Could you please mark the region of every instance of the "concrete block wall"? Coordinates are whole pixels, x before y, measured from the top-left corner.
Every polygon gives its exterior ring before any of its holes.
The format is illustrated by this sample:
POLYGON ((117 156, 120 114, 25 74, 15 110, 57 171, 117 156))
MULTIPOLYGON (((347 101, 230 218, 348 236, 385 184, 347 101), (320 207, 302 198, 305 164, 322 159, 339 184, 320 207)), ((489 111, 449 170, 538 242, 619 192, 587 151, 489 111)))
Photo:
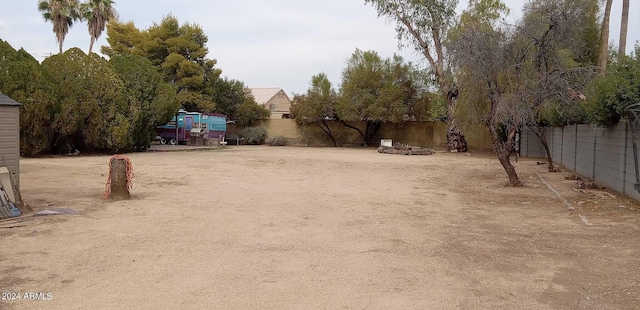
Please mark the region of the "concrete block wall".
POLYGON ((563 142, 562 143, 562 156, 561 160, 563 165, 564 166, 574 171, 576 170, 576 159, 578 152, 577 147, 576 141, 577 142, 576 136, 577 132, 577 125, 569 126, 564 127, 562 135, 563 142))
MULTIPOLYGON (((634 187, 634 183, 640 183, 640 180, 636 180, 634 156, 632 140, 630 131, 628 132, 626 152, 627 156, 625 168, 626 174, 624 185, 623 193, 636 199, 640 201, 640 195, 634 187)), ((636 137, 640 139, 640 136, 636 137)))
MULTIPOLYGON (((547 157, 543 146, 539 141, 538 137, 534 133, 529 131, 529 129, 525 128, 525 134, 521 134, 521 139, 520 146, 522 154, 528 154, 529 157, 535 158, 540 157, 540 158, 547 157)), ((547 143, 552 143, 549 139, 547 143)))
POLYGON ((554 127, 547 130, 547 136, 551 136, 551 141, 547 143, 549 143, 553 161, 556 162, 562 162, 563 156, 563 144, 564 128, 558 128, 554 127))
POLYGON ((594 173, 596 138, 597 131, 595 125, 577 125, 576 139, 578 152, 576 158, 576 165, 575 172, 592 179, 594 178, 594 173))
MULTIPOLYGON (((398 124, 387 123, 383 124, 374 140, 387 139, 392 139, 395 144, 401 143, 424 147, 446 147, 447 143, 446 136, 447 123, 443 122, 415 122, 409 121, 398 124)), ((292 119, 268 119, 256 121, 254 125, 265 129, 269 137, 280 135, 290 139, 290 143, 302 145, 323 146, 329 146, 333 144, 329 137, 315 124, 308 124, 299 128, 292 119)), ((466 136, 469 149, 474 150, 492 150, 490 134, 485 126, 476 125, 464 128, 463 132, 466 136)), ((362 139, 357 131, 346 127, 339 121, 326 121, 339 145, 361 143, 362 139)), ((366 122, 350 122, 350 125, 355 126, 364 131, 366 127, 366 122)), ((238 134, 239 129, 234 126, 229 126, 227 132, 238 134)))
POLYGON ((623 192, 624 188, 625 170, 626 144, 625 137, 626 133, 625 126, 618 126, 610 128, 598 128, 596 136, 595 165, 595 170, 593 178, 596 183, 603 184, 617 191, 623 192))
MULTIPOLYGON (((546 134, 554 162, 559 163, 568 169, 592 179, 598 184, 605 186, 640 201, 640 193, 633 187, 636 182, 635 165, 631 132, 628 123, 623 121, 612 127, 598 127, 586 124, 569 126, 562 128, 547 128, 546 134)), ((524 130, 521 140, 528 145, 521 148, 521 156, 526 157, 545 157, 544 152, 540 152, 542 145, 534 134, 528 130, 524 130)))

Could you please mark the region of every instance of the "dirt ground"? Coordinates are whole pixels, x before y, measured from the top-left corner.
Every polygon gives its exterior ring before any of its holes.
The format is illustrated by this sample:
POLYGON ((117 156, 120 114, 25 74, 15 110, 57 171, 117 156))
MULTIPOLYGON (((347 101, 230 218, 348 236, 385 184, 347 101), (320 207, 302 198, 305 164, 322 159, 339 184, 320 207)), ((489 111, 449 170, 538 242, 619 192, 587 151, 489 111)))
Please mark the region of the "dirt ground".
POLYGON ((36 211, 55 206, 80 210, 80 215, 33 217, 0 221, 0 289, 6 299, 11 291, 22 295, 20 300, 0 300, 0 309, 634 309, 640 308, 640 206, 627 198, 594 189, 574 190, 579 182, 565 179, 569 172, 549 173, 534 160, 521 160, 515 165, 526 187, 509 189, 498 161, 488 154, 454 154, 442 152, 427 157, 378 154, 374 149, 262 147, 242 146, 220 150, 130 154, 136 178, 131 201, 108 202, 102 200, 109 156, 26 159, 21 161, 22 196, 36 211), (537 172, 576 207, 572 212, 538 179, 537 172))

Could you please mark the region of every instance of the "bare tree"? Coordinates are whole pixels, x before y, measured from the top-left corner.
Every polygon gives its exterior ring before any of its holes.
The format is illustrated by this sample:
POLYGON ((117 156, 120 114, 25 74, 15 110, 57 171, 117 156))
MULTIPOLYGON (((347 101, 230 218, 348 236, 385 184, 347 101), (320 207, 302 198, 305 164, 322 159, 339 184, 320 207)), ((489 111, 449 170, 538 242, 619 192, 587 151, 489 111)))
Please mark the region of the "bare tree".
POLYGON ((574 0, 533 0, 525 7, 523 19, 514 27, 499 26, 495 14, 487 14, 482 5, 484 0, 475 2, 479 7, 470 7, 465 13, 448 46, 453 56, 453 63, 458 71, 457 78, 460 88, 460 109, 470 121, 485 124, 491 133, 493 147, 513 186, 523 186, 509 158, 515 149, 517 131, 523 126, 529 126, 542 142, 546 149, 551 171, 555 171, 540 121, 540 113, 545 104, 552 102, 563 105, 576 104, 576 98, 585 97, 578 91, 586 85, 594 74, 594 66, 583 67, 575 61, 576 55, 584 45, 579 38, 582 30, 581 17, 584 13, 582 9, 581 2, 574 0))
POLYGON ((582 64, 574 61, 589 52, 589 46, 583 42, 588 39, 582 33, 590 21, 584 18, 591 10, 590 5, 598 5, 594 0, 557 0, 541 1, 530 1, 524 8, 524 17, 518 25, 512 40, 518 55, 516 61, 518 66, 524 69, 517 72, 520 82, 518 86, 521 99, 528 104, 528 115, 525 123, 538 138, 544 147, 548 162, 548 168, 550 172, 556 171, 545 134, 545 129, 541 123, 541 111, 547 102, 553 101, 560 106, 575 105, 577 99, 584 99, 580 92, 593 77, 594 67, 589 64, 582 64))
POLYGON ((397 23, 396 31, 401 45, 406 41, 425 57, 429 64, 435 81, 439 88, 441 95, 447 100, 447 138, 449 150, 462 152, 467 150, 467 143, 460 130, 459 125, 455 122, 454 115, 458 90, 450 72, 446 66, 445 60, 447 56, 444 45, 449 29, 453 24, 456 16, 455 11, 458 0, 365 0, 365 2, 373 5, 378 12, 379 16, 384 16, 397 23))
POLYGON ((524 186, 510 160, 511 155, 515 150, 517 129, 524 121, 527 114, 522 112, 522 103, 509 93, 514 87, 514 71, 519 70, 514 64, 518 54, 513 51, 514 46, 509 44, 509 35, 502 29, 496 27, 488 21, 472 20, 459 28, 455 36, 449 43, 453 63, 458 71, 457 78, 460 88, 460 103, 472 121, 483 124, 488 128, 491 136, 493 149, 508 176, 510 185, 516 187, 524 186))

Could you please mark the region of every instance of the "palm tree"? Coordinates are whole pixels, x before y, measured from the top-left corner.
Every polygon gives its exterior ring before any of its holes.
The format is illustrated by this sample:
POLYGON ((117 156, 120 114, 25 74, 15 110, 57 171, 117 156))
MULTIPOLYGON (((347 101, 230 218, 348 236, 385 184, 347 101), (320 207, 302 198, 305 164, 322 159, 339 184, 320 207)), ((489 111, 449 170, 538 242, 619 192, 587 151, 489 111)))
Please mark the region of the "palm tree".
POLYGON ((626 54, 626 49, 627 33, 629 13, 629 0, 623 0, 623 6, 621 24, 620 37, 618 55, 618 59, 620 62, 626 54))
POLYGON ((89 1, 83 4, 82 12, 83 16, 87 21, 88 29, 91 39, 89 50, 89 54, 91 53, 94 44, 104 30, 107 23, 110 21, 118 18, 117 11, 113 8, 114 0, 87 0, 89 1))
POLYGON ((608 50, 609 30, 610 16, 612 4, 612 0, 607 0, 605 10, 601 31, 601 41, 600 50, 598 58, 598 64, 599 70, 598 74, 603 75, 606 71, 608 59, 608 50))
POLYGON ((78 20, 80 17, 78 13, 78 0, 40 0, 38 3, 38 9, 42 14, 45 21, 51 21, 53 25, 53 31, 56 36, 56 40, 59 44, 59 52, 62 53, 62 48, 65 37, 74 21, 78 20))

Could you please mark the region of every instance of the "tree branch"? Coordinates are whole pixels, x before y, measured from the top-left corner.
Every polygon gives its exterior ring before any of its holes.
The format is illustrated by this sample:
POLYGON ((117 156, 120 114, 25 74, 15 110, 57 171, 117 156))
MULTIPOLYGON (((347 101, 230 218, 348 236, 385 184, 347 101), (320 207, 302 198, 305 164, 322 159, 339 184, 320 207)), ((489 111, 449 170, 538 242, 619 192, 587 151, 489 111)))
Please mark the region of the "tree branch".
POLYGON ((345 121, 341 120, 341 121, 345 127, 353 129, 357 131, 363 138, 363 139, 365 138, 365 134, 358 128, 354 126, 347 124, 345 121))
POLYGON ((428 43, 423 39, 419 33, 413 26, 408 19, 406 15, 402 14, 397 8, 394 8, 394 14, 399 21, 406 26, 408 30, 417 42, 422 49, 422 54, 426 57, 432 68, 437 68, 437 64, 433 57, 430 53, 431 52, 428 43))

